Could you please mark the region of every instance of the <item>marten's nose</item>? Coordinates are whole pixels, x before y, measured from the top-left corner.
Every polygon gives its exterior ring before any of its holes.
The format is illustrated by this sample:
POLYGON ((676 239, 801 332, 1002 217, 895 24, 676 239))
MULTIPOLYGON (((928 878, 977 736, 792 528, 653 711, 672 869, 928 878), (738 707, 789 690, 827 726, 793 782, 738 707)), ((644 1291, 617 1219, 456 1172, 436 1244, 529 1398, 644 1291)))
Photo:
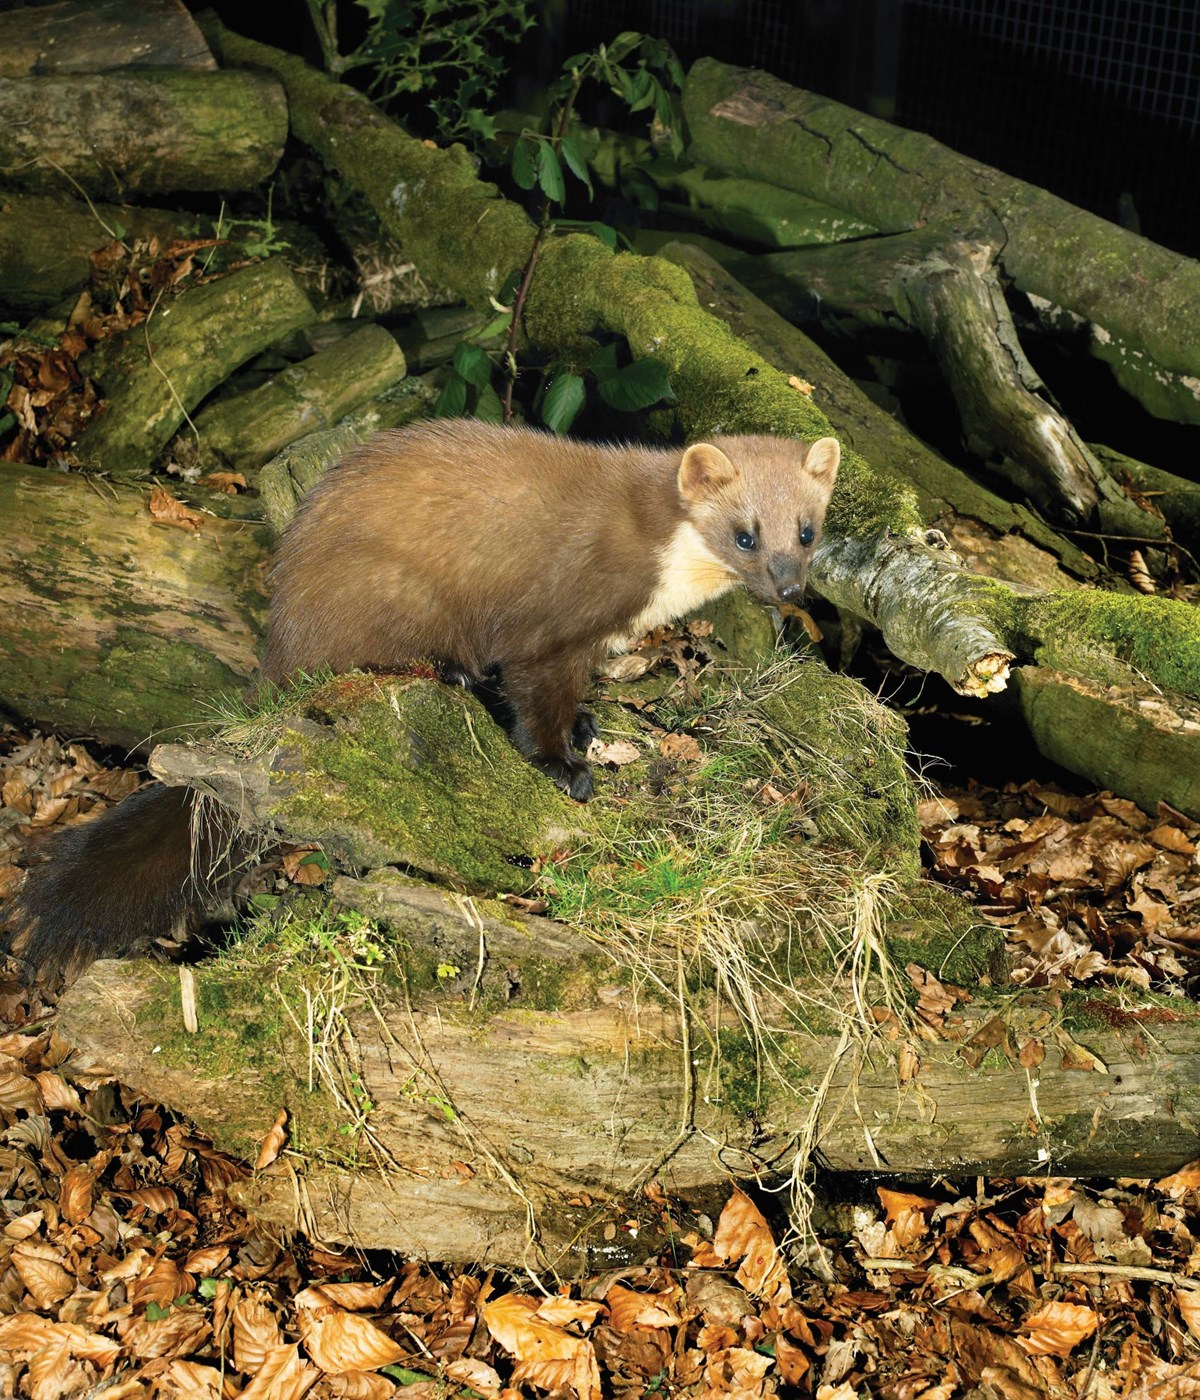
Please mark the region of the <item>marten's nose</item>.
POLYGON ((805 592, 804 569, 794 557, 785 553, 771 555, 767 562, 767 572, 776 589, 778 598, 784 602, 792 602, 801 598, 805 592))

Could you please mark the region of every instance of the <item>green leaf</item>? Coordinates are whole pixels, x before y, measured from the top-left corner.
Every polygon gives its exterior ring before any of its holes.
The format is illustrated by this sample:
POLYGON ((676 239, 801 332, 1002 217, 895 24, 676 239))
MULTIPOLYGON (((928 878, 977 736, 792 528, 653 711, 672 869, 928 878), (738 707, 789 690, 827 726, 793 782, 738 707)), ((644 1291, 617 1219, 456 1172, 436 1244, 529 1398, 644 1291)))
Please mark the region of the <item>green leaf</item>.
POLYGON ((584 404, 587 392, 582 376, 567 372, 559 374, 547 389, 541 405, 541 416, 546 425, 556 433, 567 432, 584 404))
POLYGON ((655 90, 658 85, 651 73, 645 68, 641 67, 632 75, 631 82, 632 100, 630 106, 630 112, 636 112, 645 109, 653 104, 655 90))
POLYGON ((307 853, 302 859, 299 864, 302 866, 307 865, 313 865, 324 871, 328 872, 331 868, 330 862, 324 852, 318 850, 307 853))
POLYGON ((567 166, 572 172, 587 188, 589 197, 593 197, 593 189, 585 157, 577 138, 565 135, 560 142, 560 153, 567 166))
POLYGON ((537 179, 546 198, 552 202, 561 203, 565 196, 565 187, 561 168, 557 154, 549 142, 542 142, 539 146, 536 159, 537 179))
POLYGON ((154 1301, 150 1301, 147 1305, 146 1310, 146 1318, 150 1321, 161 1321, 167 1318, 170 1314, 170 1306, 163 1307, 154 1301))
POLYGON ((450 376, 438 396, 433 408, 433 417, 457 417, 462 415, 466 407, 467 397, 467 382, 457 373, 450 376))
POLYGON ((426 1373, 420 1373, 398 1365, 389 1365, 379 1368, 381 1373, 386 1375, 403 1385, 410 1385, 420 1383, 429 1383, 431 1379, 430 1375, 426 1373))
POLYGON ((664 400, 673 402, 675 398, 666 369, 659 361, 647 358, 632 362, 612 376, 598 380, 598 389, 601 399, 612 408, 626 412, 648 408, 664 400))
POLYGON ((514 181, 523 189, 532 190, 537 182, 536 161, 541 144, 530 137, 523 134, 517 141, 512 154, 511 168, 514 181))
POLYGON ((472 416, 482 421, 494 423, 503 423, 503 404, 495 388, 489 382, 480 392, 472 416))
POLYGON ((453 354, 453 366, 458 375, 474 388, 481 389, 491 381, 492 363, 486 352, 479 347, 466 341, 461 341, 455 347, 453 354))
POLYGON ((605 48, 606 56, 614 62, 619 62, 634 50, 642 41, 643 36, 639 32, 633 31, 622 31, 605 48))
POLYGON ((615 341, 600 346, 589 359, 587 367, 599 382, 611 378, 618 372, 617 355, 618 348, 615 341))
POLYGON ((204 1277, 198 1282, 197 1291, 200 1297, 207 1300, 213 1299, 219 1291, 221 1280, 214 1277, 204 1277))
MULTIPOLYGON (((591 220, 556 219, 554 228, 561 229, 576 229, 586 231, 601 240, 611 249, 616 249, 618 242, 622 237, 615 228, 603 222, 591 220)), ((629 240, 624 240, 627 246, 629 240)))
POLYGON ((256 909, 266 913, 275 909, 280 902, 280 896, 264 892, 260 892, 251 896, 249 903, 256 909))

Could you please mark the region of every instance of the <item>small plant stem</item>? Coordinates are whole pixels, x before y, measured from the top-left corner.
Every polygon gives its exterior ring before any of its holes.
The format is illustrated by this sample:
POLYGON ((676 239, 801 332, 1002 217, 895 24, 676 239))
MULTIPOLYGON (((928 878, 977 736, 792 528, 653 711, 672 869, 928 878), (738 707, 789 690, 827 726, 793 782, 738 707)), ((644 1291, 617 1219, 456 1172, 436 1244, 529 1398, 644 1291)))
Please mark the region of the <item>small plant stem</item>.
MULTIPOLYGON (((550 216, 551 202, 549 198, 543 198, 537 229, 514 299, 511 317, 506 337, 504 358, 506 379, 503 397, 503 424, 509 425, 512 418, 512 402, 517 374, 516 361, 516 347, 519 323, 541 249, 552 227, 550 216)), ((586 66, 574 72, 571 87, 563 103, 551 141, 557 155, 568 126, 576 98, 586 74, 586 66)))

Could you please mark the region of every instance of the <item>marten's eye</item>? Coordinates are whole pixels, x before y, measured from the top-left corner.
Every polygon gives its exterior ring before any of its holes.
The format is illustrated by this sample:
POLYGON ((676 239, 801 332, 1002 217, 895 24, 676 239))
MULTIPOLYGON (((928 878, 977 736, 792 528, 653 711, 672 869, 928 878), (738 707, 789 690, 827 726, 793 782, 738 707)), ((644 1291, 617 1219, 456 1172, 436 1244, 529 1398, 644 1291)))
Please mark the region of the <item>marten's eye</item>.
POLYGON ((753 551, 756 547, 757 542, 753 533, 743 530, 735 534, 735 543, 738 549, 747 552, 753 551))
POLYGON ((806 547, 810 546, 814 542, 815 534, 814 529, 811 523, 807 523, 800 529, 799 540, 801 546, 806 547))

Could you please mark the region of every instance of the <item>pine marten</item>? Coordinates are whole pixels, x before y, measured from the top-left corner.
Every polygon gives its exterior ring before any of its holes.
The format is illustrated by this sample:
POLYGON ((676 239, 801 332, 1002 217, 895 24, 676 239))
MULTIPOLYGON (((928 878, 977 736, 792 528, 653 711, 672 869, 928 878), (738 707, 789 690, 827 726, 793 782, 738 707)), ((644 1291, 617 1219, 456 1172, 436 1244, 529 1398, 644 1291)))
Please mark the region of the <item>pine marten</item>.
MULTIPOLYGON (((604 654, 742 584, 769 603, 801 598, 839 464, 839 444, 762 436, 727 436, 677 449, 598 445, 468 420, 439 420, 385 432, 349 453, 304 500, 279 547, 262 673, 274 684, 323 668, 395 670, 417 661, 435 663, 445 679, 477 687, 498 676, 518 750, 571 796, 585 802, 594 792, 591 768, 583 754, 597 727, 580 702, 591 672, 604 654)), ((47 864, 32 871, 8 911, 13 947, 34 969, 74 972, 96 957, 120 954, 169 929, 211 894, 216 875, 188 877, 193 805, 187 793, 155 786, 56 839, 47 864)), ((224 842, 209 836, 190 868, 211 871, 224 842)))

